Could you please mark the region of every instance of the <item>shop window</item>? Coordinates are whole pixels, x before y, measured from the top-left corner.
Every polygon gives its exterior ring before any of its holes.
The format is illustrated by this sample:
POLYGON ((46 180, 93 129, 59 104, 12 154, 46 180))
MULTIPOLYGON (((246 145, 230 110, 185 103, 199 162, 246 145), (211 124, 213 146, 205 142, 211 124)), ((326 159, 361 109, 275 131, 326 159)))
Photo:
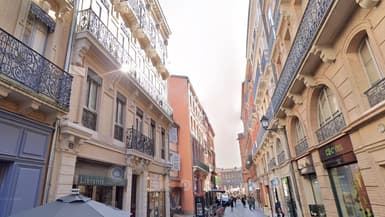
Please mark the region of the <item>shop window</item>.
POLYGON ((333 187, 333 192, 335 196, 338 209, 340 216, 359 217, 372 217, 373 214, 370 203, 361 174, 358 167, 358 163, 353 163, 355 164, 351 164, 333 168, 332 167, 329 171, 333 187))
POLYGON ((318 123, 320 127, 322 126, 339 114, 340 114, 340 110, 336 99, 333 93, 329 88, 325 87, 323 87, 320 93, 318 100, 318 123))
POLYGON ((358 52, 362 66, 365 71, 369 81, 371 85, 373 85, 383 78, 383 75, 379 69, 379 68, 372 50, 369 41, 367 37, 365 37, 360 44, 358 52))
POLYGON ((114 138, 120 141, 123 141, 124 123, 124 115, 126 99, 124 96, 118 93, 116 100, 115 122, 114 133, 114 138))
POLYGON ((97 105, 99 88, 101 84, 101 79, 96 73, 89 69, 88 71, 87 80, 87 87, 86 98, 85 103, 83 108, 82 125, 86 127, 93 130, 96 130, 97 120, 97 105))

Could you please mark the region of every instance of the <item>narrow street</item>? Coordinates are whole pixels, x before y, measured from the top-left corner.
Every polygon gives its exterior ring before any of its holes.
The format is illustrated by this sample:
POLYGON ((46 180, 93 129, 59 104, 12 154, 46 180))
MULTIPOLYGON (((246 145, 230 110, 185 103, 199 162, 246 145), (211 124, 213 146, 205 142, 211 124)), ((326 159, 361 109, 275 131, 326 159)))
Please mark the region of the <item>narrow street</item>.
POLYGON ((227 207, 225 211, 225 217, 265 217, 261 209, 257 208, 255 209, 257 210, 249 210, 248 206, 244 207, 240 201, 237 201, 237 203, 236 207, 233 208, 233 211, 231 211, 231 207, 227 207))

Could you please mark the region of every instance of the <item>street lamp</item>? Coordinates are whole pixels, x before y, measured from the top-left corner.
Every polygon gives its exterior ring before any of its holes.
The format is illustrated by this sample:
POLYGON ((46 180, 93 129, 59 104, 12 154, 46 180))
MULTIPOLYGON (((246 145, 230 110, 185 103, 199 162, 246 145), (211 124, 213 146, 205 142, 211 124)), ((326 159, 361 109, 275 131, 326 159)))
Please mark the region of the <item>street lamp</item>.
POLYGON ((264 115, 263 115, 260 121, 262 126, 265 130, 270 130, 268 128, 269 122, 268 118, 264 115))

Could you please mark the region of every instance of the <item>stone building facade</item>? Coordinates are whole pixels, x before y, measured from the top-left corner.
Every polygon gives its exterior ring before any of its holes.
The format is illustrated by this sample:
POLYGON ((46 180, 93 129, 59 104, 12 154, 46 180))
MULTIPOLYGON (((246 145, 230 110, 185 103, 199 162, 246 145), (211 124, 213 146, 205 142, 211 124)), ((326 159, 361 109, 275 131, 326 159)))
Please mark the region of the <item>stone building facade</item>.
POLYGON ((166 65, 167 57, 167 41, 171 33, 160 5, 158 1, 144 1, 140 0, 126 1, 81 0, 76 3, 77 10, 71 63, 69 71, 73 77, 70 111, 60 123, 57 145, 54 155, 53 176, 49 196, 51 201, 70 192, 71 188, 80 188, 80 193, 98 201, 129 212, 135 217, 154 216, 170 216, 169 195, 169 174, 170 170, 168 132, 173 123, 172 110, 168 103, 167 85, 168 73, 166 65))
MULTIPOLYGON (((257 166, 257 176, 263 188, 267 189, 269 202, 265 213, 272 215, 282 210, 289 216, 384 216, 384 203, 380 196, 385 193, 383 184, 384 176, 383 166, 384 146, 384 60, 384 28, 385 4, 380 0, 346 1, 292 1, 251 1, 249 23, 253 14, 261 14, 252 19, 262 19, 261 25, 256 25, 255 29, 261 28, 261 35, 256 31, 259 42, 254 51, 255 58, 247 57, 261 67, 258 89, 260 93, 255 102, 257 116, 266 126, 259 129, 253 154, 254 161, 257 166), (266 56, 258 48, 262 42, 267 49, 266 56)), ((248 37, 254 36, 249 30, 248 37)))
POLYGON ((72 77, 67 71, 69 63, 66 58, 70 45, 69 41, 73 19, 73 2, 62 0, 32 0, 0 0, 0 19, 0 199, 0 217, 4 217, 28 209, 38 206, 47 201, 52 162, 51 156, 55 146, 53 142, 58 132, 58 120, 68 113, 69 109, 72 77))

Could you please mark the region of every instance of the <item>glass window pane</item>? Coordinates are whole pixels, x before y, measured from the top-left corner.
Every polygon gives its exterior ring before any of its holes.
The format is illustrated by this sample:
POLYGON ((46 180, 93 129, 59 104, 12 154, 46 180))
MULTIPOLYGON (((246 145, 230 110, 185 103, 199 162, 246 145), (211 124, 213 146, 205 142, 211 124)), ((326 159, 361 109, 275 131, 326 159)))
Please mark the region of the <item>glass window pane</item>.
POLYGON ((96 111, 97 93, 97 90, 98 88, 96 83, 92 81, 91 80, 90 89, 89 104, 89 108, 93 110, 94 111, 96 111))

